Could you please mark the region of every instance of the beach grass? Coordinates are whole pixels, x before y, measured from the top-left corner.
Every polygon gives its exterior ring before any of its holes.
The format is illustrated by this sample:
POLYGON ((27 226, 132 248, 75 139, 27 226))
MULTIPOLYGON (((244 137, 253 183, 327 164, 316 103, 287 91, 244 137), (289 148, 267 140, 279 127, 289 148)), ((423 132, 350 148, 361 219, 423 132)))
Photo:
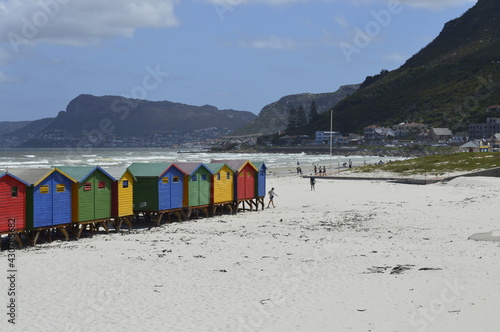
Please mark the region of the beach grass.
POLYGON ((412 159, 391 162, 381 165, 369 165, 356 168, 354 172, 365 172, 384 171, 411 175, 412 174, 432 173, 437 175, 454 172, 464 172, 488 169, 498 167, 500 167, 500 153, 489 152, 475 153, 466 152, 460 153, 428 156, 412 159))

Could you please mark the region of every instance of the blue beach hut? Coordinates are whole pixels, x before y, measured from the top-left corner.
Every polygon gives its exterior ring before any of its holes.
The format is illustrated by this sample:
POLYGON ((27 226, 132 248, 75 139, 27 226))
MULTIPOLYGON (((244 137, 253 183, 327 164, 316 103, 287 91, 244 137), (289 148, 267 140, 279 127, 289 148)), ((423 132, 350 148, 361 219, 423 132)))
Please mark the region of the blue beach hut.
POLYGON ((128 168, 131 173, 136 179, 133 196, 134 198, 134 211, 136 214, 141 212, 150 217, 154 218, 156 223, 159 224, 164 213, 182 209, 183 205, 184 191, 184 178, 187 174, 172 163, 133 163, 128 168))
POLYGON ((59 225, 70 224, 72 220, 72 185, 77 182, 68 175, 60 170, 51 168, 39 168, 35 169, 15 169, 11 171, 14 175, 28 183, 26 201, 26 229, 30 230, 42 228, 51 228, 59 225))

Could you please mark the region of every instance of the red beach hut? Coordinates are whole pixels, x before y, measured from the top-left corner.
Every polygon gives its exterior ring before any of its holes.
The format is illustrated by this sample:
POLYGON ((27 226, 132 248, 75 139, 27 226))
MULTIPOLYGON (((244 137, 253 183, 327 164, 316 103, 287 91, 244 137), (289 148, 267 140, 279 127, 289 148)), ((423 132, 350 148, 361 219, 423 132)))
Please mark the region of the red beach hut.
POLYGON ((0 174, 0 233, 12 233, 24 230, 26 221, 26 189, 29 184, 26 182, 9 173, 0 174))

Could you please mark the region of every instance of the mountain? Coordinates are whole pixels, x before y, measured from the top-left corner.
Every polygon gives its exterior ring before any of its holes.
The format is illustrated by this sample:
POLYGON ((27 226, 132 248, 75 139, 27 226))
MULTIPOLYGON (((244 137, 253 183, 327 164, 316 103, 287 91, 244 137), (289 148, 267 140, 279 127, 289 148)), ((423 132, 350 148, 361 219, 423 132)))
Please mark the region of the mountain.
POLYGON ((1 122, 0 123, 0 135, 8 134, 17 130, 24 127, 32 121, 17 121, 13 122, 7 121, 3 121, 1 122))
MULTIPOLYGON (((467 130, 469 122, 484 122, 486 116, 500 116, 487 110, 488 106, 500 103, 500 26, 499 22, 500 2, 496 0, 479 0, 477 4, 460 17, 447 23, 437 38, 408 60, 398 69, 390 72, 382 71, 379 75, 369 76, 361 86, 360 90, 333 107, 334 129, 344 133, 353 132, 362 132, 363 127, 372 124, 391 125, 407 121, 421 122, 438 127, 448 127, 454 131, 467 130)), ((303 127, 303 131, 325 130, 329 129, 329 122, 325 115, 307 127, 303 127)))
POLYGON ((211 105, 199 106, 194 106, 166 101, 150 101, 126 98, 118 96, 106 96, 80 95, 70 102, 65 111, 59 112, 58 116, 37 132, 35 137, 23 143, 22 147, 55 147, 88 146, 100 147, 115 146, 139 146, 143 143, 149 146, 161 145, 165 146, 223 136, 229 132, 249 123, 256 118, 255 113, 231 110, 221 110, 211 105))
POLYGON ((315 94, 307 93, 297 94, 285 96, 274 102, 262 108, 258 116, 255 120, 230 134, 232 136, 239 136, 262 135, 274 133, 284 130, 287 126, 289 121, 289 112, 293 109, 297 109, 302 106, 308 118, 310 117, 311 104, 314 102, 318 113, 320 114, 329 110, 341 100, 355 92, 359 87, 359 85, 346 85, 340 87, 336 92, 315 94))

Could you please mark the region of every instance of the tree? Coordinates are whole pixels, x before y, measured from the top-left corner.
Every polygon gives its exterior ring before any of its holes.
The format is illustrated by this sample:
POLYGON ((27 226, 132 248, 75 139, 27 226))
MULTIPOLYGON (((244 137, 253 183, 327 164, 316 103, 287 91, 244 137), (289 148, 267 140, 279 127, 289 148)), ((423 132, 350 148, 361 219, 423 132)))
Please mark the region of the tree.
POLYGON ((317 107, 315 101, 312 101, 310 106, 309 121, 311 123, 315 121, 319 118, 319 114, 317 110, 317 107))
POLYGON ((303 105, 299 106, 296 117, 297 121, 296 123, 296 127, 308 125, 307 116, 303 106, 301 106, 303 105))
POLYGON ((290 130, 297 127, 298 126, 297 117, 297 112, 293 107, 288 113, 288 123, 287 130, 290 130))

